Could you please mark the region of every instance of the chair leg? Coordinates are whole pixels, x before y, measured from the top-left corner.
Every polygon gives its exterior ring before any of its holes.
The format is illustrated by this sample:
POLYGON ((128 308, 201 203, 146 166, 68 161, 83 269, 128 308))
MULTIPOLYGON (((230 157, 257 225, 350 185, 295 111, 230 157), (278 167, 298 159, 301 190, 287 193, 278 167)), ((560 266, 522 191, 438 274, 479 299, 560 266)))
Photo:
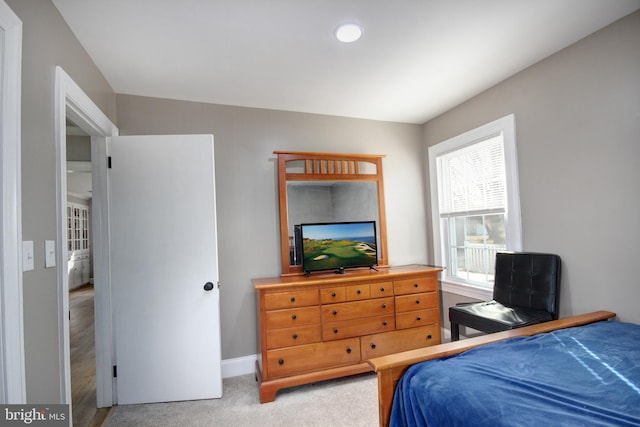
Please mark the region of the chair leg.
POLYGON ((451 322, 451 341, 458 341, 459 339, 459 324, 457 323, 451 322))

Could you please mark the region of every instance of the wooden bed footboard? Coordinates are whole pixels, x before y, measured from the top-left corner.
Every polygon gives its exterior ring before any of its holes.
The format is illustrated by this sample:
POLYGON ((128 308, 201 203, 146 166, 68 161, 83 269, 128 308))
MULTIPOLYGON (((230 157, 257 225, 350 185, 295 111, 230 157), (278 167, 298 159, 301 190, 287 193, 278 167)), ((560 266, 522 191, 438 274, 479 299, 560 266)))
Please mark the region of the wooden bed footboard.
POLYGON ((367 362, 377 374, 378 380, 379 422, 381 426, 385 427, 389 425, 392 402, 396 386, 400 378, 411 365, 428 360, 456 355, 472 348, 516 337, 530 336, 588 324, 613 318, 617 314, 607 311, 597 311, 591 313, 560 319, 517 329, 480 336, 473 338, 452 342, 390 355, 372 359, 367 362))

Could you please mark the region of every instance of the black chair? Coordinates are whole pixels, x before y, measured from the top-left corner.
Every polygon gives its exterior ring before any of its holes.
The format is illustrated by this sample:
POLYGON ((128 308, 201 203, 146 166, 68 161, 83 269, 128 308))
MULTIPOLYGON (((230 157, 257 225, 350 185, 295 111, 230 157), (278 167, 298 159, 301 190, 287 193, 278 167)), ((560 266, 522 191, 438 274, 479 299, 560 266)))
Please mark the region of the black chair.
POLYGON ((557 319, 559 307, 560 269, 560 256, 551 254, 519 252, 513 253, 500 253, 496 254, 495 277, 493 300, 489 301, 456 305, 449 308, 449 319, 451 323, 451 341, 459 341, 459 326, 463 325, 487 333, 491 333, 518 328, 557 319))

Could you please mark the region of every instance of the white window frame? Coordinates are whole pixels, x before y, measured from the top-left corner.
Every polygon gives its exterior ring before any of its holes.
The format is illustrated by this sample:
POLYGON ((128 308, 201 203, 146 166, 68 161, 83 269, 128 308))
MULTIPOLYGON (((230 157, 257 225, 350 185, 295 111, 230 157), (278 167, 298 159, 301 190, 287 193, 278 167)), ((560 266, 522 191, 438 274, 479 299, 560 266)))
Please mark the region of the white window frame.
POLYGON ((428 151, 430 190, 430 197, 434 248, 434 260, 436 264, 445 268, 442 277, 442 290, 476 299, 485 300, 492 298, 492 289, 472 284, 462 279, 448 274, 446 263, 447 244, 442 235, 439 207, 437 161, 438 157, 503 133, 506 182, 507 206, 505 217, 506 248, 510 251, 522 251, 522 234, 515 130, 515 116, 511 114, 430 147, 428 151))

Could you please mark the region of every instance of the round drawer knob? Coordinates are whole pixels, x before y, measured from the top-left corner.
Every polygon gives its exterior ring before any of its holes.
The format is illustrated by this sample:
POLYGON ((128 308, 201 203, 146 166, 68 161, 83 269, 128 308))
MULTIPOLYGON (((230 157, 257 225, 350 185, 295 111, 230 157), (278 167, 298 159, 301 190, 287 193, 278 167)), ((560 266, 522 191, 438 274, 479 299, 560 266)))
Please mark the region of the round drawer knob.
POLYGON ((416 320, 419 321, 421 321, 421 317, 419 315, 416 320))
POLYGON ((432 339, 432 335, 430 334, 426 336, 428 337, 427 338, 428 340, 432 339))
POLYGON ((337 328, 333 330, 334 334, 337 334, 339 330, 337 328))
POLYGON ((331 295, 332 297, 336 297, 337 295, 334 291, 331 295))
POLYGON ((374 343, 371 344, 371 349, 375 349, 376 348, 376 344, 374 343))
POLYGON ((346 352, 349 354, 353 351, 352 350, 351 348, 347 348, 346 352))
POLYGON ((295 297, 291 297, 290 300, 291 302, 295 302, 296 300, 296 298, 295 297))
POLYGON ((383 288, 382 286, 380 289, 380 292, 384 292, 385 290, 384 286, 383 288))
POLYGON ((418 288, 419 287, 418 283, 414 283, 414 288, 418 288))
POLYGON ((383 323, 383 326, 387 326, 388 324, 387 320, 386 322, 385 320, 383 323))
POLYGON ((362 292, 359 288, 356 292, 358 295, 362 293, 362 292))
POLYGON ((293 320, 296 320, 297 319, 297 315, 295 314, 294 314, 291 316, 293 320))
POLYGON ((386 308, 386 304, 382 304, 381 306, 384 310, 386 308))
POLYGON ((292 337, 295 341, 298 337, 298 335, 297 334, 293 334, 292 337))
POLYGON ((284 360, 283 359, 279 359, 278 363, 279 365, 283 365, 284 364, 284 360))
POLYGON ((420 304, 420 300, 416 300, 416 304, 420 304))
POLYGON ((332 313, 334 316, 337 315, 337 311, 335 309, 332 313))

